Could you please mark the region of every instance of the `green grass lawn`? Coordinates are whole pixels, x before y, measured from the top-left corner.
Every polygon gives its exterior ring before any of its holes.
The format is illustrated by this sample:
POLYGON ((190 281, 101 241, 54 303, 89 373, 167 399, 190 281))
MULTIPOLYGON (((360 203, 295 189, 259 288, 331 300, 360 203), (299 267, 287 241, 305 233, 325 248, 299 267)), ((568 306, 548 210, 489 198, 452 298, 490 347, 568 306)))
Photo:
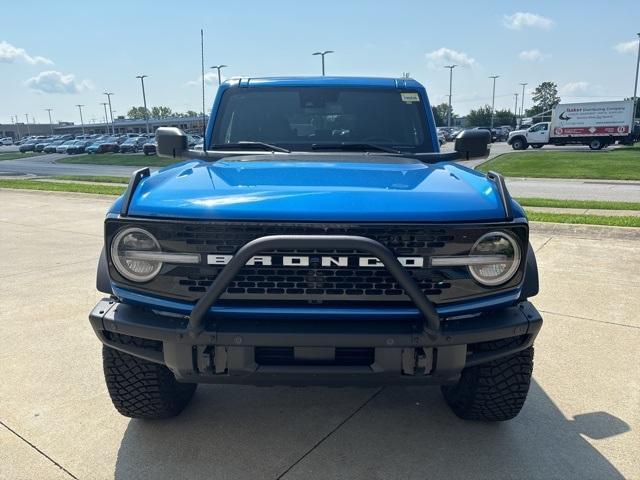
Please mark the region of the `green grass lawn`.
POLYGON ((0 161, 5 160, 9 160, 20 159, 37 156, 46 155, 45 153, 39 152, 27 152, 23 153, 17 152, 6 152, 4 153, 0 153, 0 161))
POLYGON ((479 166, 477 170, 484 172, 494 170, 508 177, 566 178, 591 179, 640 180, 640 147, 635 146, 614 149, 598 152, 586 151, 582 152, 550 151, 525 152, 504 154, 479 166))
POLYGON ((592 209, 615 210, 640 210, 640 203, 636 202, 607 201, 587 200, 564 200, 556 199, 534 198, 515 198, 522 207, 541 207, 564 208, 577 208, 592 209))
POLYGON ((15 179, 0 179, 0 188, 8 188, 34 190, 70 192, 98 194, 111 195, 121 195, 126 187, 95 184, 95 185, 84 183, 80 184, 74 183, 64 183, 15 179))
POLYGON ((76 181, 92 182, 107 183, 123 183, 127 184, 129 181, 129 177, 107 176, 80 175, 57 175, 50 178, 57 180, 76 181))
POLYGON ((613 226, 624 227, 640 227, 640 217, 626 216, 608 216, 590 215, 574 214, 554 213, 536 212, 526 211, 527 215, 529 221, 563 223, 613 226))
POLYGON ((165 166, 176 162, 174 160, 164 157, 139 155, 129 154, 106 153, 100 154, 72 156, 58 160, 57 163, 74 164, 114 165, 131 166, 165 166))

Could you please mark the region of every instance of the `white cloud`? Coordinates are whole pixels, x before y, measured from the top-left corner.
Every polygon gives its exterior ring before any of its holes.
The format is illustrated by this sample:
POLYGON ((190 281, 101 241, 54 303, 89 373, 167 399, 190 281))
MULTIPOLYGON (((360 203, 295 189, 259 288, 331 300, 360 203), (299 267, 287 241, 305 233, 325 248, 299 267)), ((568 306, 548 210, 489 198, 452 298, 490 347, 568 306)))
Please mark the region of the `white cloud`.
POLYGON ((577 81, 575 82, 571 82, 567 83, 560 88, 560 93, 564 95, 569 95, 579 93, 584 93, 588 91, 591 86, 589 82, 583 81, 577 81))
MULTIPOLYGON (((205 73, 204 77, 206 85, 213 85, 217 86, 218 82, 218 77, 216 71, 214 71, 205 73)), ((202 74, 197 79, 186 82, 187 85, 192 86, 200 86, 202 83, 202 74)), ((227 78, 223 75, 220 76, 223 83, 227 78)))
POLYGON ((552 27, 554 23, 551 19, 529 12, 517 12, 511 15, 503 15, 503 25, 508 28, 518 30, 524 27, 533 27, 537 28, 548 29, 552 27))
POLYGON ((541 61, 551 56, 543 53, 539 50, 535 49, 528 50, 522 51, 518 54, 518 58, 525 61, 541 61))
POLYGON ((446 64, 455 64, 469 68, 475 65, 476 61, 465 53, 456 51, 445 47, 426 54, 426 57, 429 61, 430 66, 434 67, 438 66, 442 66, 446 64))
POLYGON ((74 74, 66 74, 56 71, 44 71, 36 76, 28 79, 23 83, 28 87, 38 92, 43 93, 73 94, 94 88, 89 80, 76 81, 74 74))
POLYGON ((618 44, 613 47, 614 49, 620 53, 631 53, 636 51, 638 47, 638 44, 639 40, 630 40, 632 41, 618 43, 618 44))
POLYGON ((50 59, 40 56, 30 56, 24 49, 16 47, 5 41, 0 41, 0 63, 13 63, 17 61, 25 62, 32 65, 43 64, 52 65, 53 63, 50 59))

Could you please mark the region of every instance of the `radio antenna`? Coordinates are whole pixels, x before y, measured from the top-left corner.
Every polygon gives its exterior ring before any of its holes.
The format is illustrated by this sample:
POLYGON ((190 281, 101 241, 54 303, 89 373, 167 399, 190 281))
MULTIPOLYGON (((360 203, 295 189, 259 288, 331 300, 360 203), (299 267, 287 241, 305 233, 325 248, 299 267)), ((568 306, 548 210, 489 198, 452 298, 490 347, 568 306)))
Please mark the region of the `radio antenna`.
POLYGON ((202 109, 203 131, 203 149, 206 153, 206 145, 204 145, 205 141, 206 131, 206 126, 205 103, 205 78, 204 55, 204 51, 203 28, 200 32, 201 34, 201 66, 202 88, 202 109))

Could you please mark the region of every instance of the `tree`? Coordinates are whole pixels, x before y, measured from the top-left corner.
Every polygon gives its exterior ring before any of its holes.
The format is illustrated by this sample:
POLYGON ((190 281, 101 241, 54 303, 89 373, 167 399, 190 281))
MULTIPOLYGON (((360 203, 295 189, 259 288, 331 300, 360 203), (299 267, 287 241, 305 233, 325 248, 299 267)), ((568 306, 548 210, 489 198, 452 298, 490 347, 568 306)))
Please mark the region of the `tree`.
POLYGON ((435 106, 431 106, 432 112, 436 126, 442 126, 445 124, 441 115, 440 111, 435 106))
MULTIPOLYGON (((434 117, 437 126, 446 126, 448 123, 448 110, 449 108, 448 103, 442 103, 431 108, 434 113, 434 117)), ((457 116, 452 112, 451 118, 453 124, 453 119, 457 116)))
POLYGON ((151 108, 151 116, 154 118, 165 118, 170 117, 174 115, 171 109, 171 108, 163 106, 156 106, 151 108))
MULTIPOLYGON (((127 117, 130 119, 139 120, 145 119, 145 108, 141 106, 137 107, 133 106, 127 113, 127 117)), ((149 115, 149 112, 147 108, 147 115, 149 115)))
POLYGON ((515 125, 515 117, 512 111, 508 109, 504 109, 502 110, 496 110, 494 114, 494 126, 511 125, 515 125))
POLYGON ((546 81, 537 86, 535 90, 532 99, 535 105, 531 108, 526 110, 526 116, 530 117, 548 111, 555 107, 561 100, 558 94, 557 84, 554 82, 546 81))
POLYGON ((467 116, 467 126, 471 127, 482 126, 489 126, 491 122, 491 105, 486 105, 477 109, 472 109, 467 116))

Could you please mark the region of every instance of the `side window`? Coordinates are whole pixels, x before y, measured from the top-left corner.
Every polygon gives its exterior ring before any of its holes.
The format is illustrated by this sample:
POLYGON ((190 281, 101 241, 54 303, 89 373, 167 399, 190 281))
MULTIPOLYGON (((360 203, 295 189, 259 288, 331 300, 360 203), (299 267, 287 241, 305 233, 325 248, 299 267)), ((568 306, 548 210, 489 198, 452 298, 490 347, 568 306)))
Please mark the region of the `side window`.
POLYGON ((548 124, 544 123, 546 124, 541 125, 540 131, 544 131, 548 130, 548 124))

